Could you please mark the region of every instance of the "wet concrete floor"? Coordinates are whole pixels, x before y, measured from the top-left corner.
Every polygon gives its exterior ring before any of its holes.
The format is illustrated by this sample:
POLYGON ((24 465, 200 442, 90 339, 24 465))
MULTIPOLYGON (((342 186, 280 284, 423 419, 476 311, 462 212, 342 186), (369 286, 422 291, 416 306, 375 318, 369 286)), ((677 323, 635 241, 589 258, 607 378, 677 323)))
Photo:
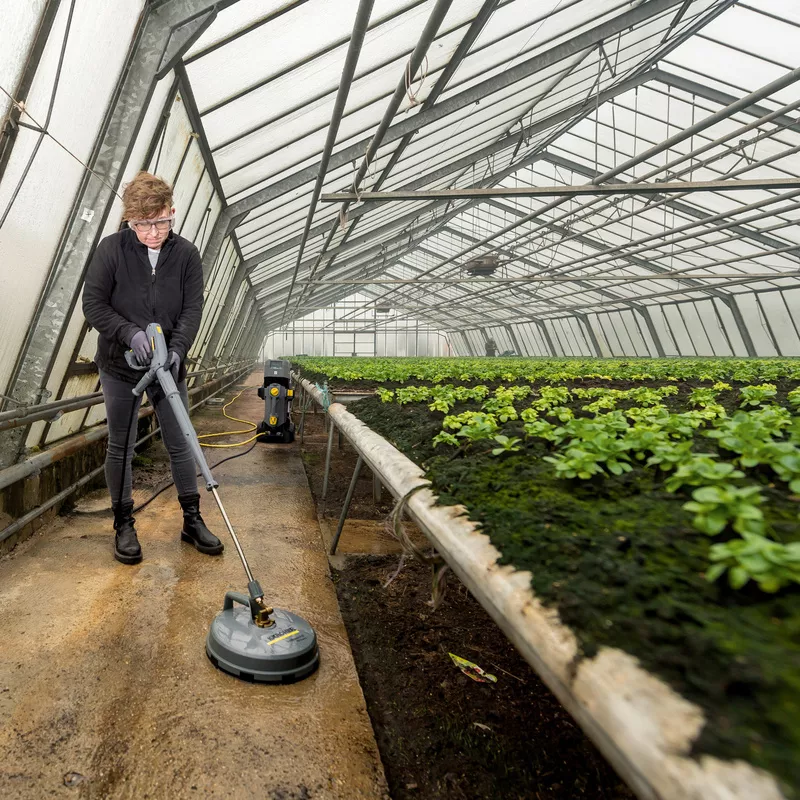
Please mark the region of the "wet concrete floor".
MULTIPOLYGON (((220 494, 250 560, 251 567, 274 604, 294 610, 314 624, 320 641, 321 665, 315 676, 285 687, 248 684, 216 670, 206 658, 203 640, 227 589, 246 590, 244 573, 211 497, 203 495, 202 508, 207 523, 227 544, 223 557, 205 557, 178 539, 181 521, 174 488, 170 488, 136 518, 145 561, 133 567, 113 561, 110 516, 89 514, 59 517, 0 563, 0 797, 38 800, 45 797, 102 798, 257 798, 267 800, 314 800, 318 798, 386 798, 385 779, 335 595, 308 486, 296 446, 258 445, 253 452, 216 469, 220 494)), ((264 414, 255 390, 261 376, 256 372, 245 381, 249 387, 230 413, 257 422, 264 414)), ((201 433, 240 427, 221 417, 218 409, 204 408, 194 419, 201 433)), ((235 450, 218 450, 208 457, 211 464, 235 450)))

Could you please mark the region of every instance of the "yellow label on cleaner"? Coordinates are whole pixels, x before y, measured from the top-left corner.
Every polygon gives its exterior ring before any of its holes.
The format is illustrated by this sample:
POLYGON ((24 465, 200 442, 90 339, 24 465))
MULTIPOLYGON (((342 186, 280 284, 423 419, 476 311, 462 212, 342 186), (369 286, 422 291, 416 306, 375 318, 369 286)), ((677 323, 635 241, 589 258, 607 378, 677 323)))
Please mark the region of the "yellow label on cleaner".
POLYGON ((293 629, 281 635, 278 636, 267 643, 270 646, 276 643, 298 634, 301 632, 297 629, 293 629))

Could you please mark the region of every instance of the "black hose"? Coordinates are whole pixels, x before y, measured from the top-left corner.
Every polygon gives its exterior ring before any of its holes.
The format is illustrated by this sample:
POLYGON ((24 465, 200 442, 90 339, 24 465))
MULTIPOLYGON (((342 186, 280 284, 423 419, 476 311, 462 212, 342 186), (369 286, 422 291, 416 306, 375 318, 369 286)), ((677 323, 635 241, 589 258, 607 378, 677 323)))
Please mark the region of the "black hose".
POLYGON ((134 399, 126 431, 125 443, 123 453, 123 465, 121 473, 117 507, 121 509, 123 497, 125 479, 128 467, 128 448, 130 441, 130 431, 134 424, 134 418, 138 410, 140 402, 140 397, 134 395, 134 399))
MULTIPOLYGON (((174 480, 170 480, 147 499, 134 508, 132 513, 137 513, 149 504, 161 494, 169 488, 174 485, 174 480)), ((254 442, 247 450, 241 453, 229 456, 209 467, 210 470, 214 470, 226 462, 231 460, 249 454, 255 447, 258 442, 254 442)), ((198 472, 196 477, 201 477, 202 473, 198 472)))
MULTIPOLYGON (((140 398, 135 397, 127 429, 124 450, 124 460, 118 496, 118 506, 121 505, 124 488, 125 477, 128 464, 127 451, 130 440, 130 431, 134 421, 134 416, 138 409, 140 398)), ((144 501, 132 509, 132 514, 137 513, 149 504, 161 494, 169 488, 174 485, 174 480, 170 480, 144 501)), ((209 469, 213 470, 225 463, 234 459, 248 454, 256 447, 257 441, 254 441, 248 449, 240 453, 229 456, 210 466, 209 469)), ((105 509, 98 511, 92 511, 76 512, 83 514, 106 513, 105 509)), ((198 472, 195 477, 201 477, 202 473, 198 472)))

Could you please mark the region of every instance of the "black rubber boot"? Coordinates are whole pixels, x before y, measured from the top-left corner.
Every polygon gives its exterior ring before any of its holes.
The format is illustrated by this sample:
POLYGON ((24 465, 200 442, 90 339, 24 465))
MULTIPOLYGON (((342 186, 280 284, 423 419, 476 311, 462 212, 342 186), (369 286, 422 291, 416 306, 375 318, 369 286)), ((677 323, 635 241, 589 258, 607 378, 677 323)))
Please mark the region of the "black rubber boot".
POLYGON ((199 493, 190 495, 179 495, 178 499, 183 510, 183 528, 181 534, 182 541, 192 544, 199 552, 210 555, 217 555, 223 553, 224 545, 206 526, 200 514, 199 506, 200 498, 199 493))
POLYGON ((133 505, 132 501, 125 503, 112 505, 114 513, 114 528, 116 532, 114 547, 114 558, 124 564, 136 564, 142 561, 142 553, 134 525, 135 521, 132 515, 133 505))

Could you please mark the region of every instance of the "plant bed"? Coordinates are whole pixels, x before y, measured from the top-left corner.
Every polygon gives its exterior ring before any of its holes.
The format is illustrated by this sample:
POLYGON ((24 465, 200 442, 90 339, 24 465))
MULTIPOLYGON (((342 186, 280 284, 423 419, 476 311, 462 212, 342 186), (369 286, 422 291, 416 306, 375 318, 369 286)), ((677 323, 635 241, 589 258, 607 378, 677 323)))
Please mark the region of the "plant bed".
MULTIPOLYGON (((570 472, 565 453, 571 439, 558 443, 541 437, 536 421, 563 428, 569 415, 582 420, 640 408, 636 399, 615 397, 611 408, 584 409, 593 402, 607 403, 609 394, 577 397, 571 391, 581 386, 582 374, 562 386, 571 396, 521 420, 521 412, 542 399, 541 383, 531 395, 513 399, 514 412, 483 439, 473 417, 466 427, 479 435, 463 437, 434 447, 432 433, 441 430, 443 419, 468 412, 487 413, 480 400, 457 401, 445 412, 430 409, 431 401, 399 404, 385 395, 350 406, 352 412, 424 468, 441 503, 462 503, 501 553, 502 561, 530 571, 532 589, 577 635, 582 654, 591 657, 605 644, 626 651, 703 710, 707 722, 694 744, 694 755, 712 754, 724 759, 743 759, 780 777, 786 796, 797 796, 800 731, 796 711, 800 696, 800 598, 793 565, 784 563, 781 581, 749 574, 731 557, 710 560, 747 534, 788 546, 799 540, 797 498, 788 487, 792 463, 779 476, 768 460, 752 464, 752 454, 736 452, 735 430, 724 429, 739 413, 796 406, 796 362, 784 362, 783 372, 773 373, 775 391, 734 385, 714 390, 712 382, 726 375, 724 361, 707 366, 708 376, 696 375, 691 384, 665 380, 612 381, 618 391, 675 385, 676 391, 656 399, 668 416, 708 409, 708 417, 685 437, 672 430, 670 442, 689 441, 685 456, 707 455, 714 464, 724 463, 741 473, 709 484, 755 491, 760 502, 740 502, 720 528, 715 503, 685 508, 704 483, 695 476, 673 487, 680 463, 663 470, 651 451, 631 449, 599 462, 601 471, 581 477, 570 472), (706 430, 719 427, 723 438, 706 437, 706 430)), ((797 430, 793 421, 772 431, 772 441, 792 443, 797 430)), ((749 373, 760 376, 776 367, 774 362, 752 362, 749 373)))
POLYGON ((384 583, 397 567, 397 556, 350 557, 344 569, 333 573, 339 600, 393 800, 433 799, 442 800, 495 800, 499 798, 622 800, 634 797, 463 585, 452 581, 443 604, 434 613, 426 602, 430 596, 430 572, 417 562, 409 562, 385 590, 384 583), (478 664, 498 678, 497 684, 478 684, 459 672, 449 656, 450 651, 478 664))

